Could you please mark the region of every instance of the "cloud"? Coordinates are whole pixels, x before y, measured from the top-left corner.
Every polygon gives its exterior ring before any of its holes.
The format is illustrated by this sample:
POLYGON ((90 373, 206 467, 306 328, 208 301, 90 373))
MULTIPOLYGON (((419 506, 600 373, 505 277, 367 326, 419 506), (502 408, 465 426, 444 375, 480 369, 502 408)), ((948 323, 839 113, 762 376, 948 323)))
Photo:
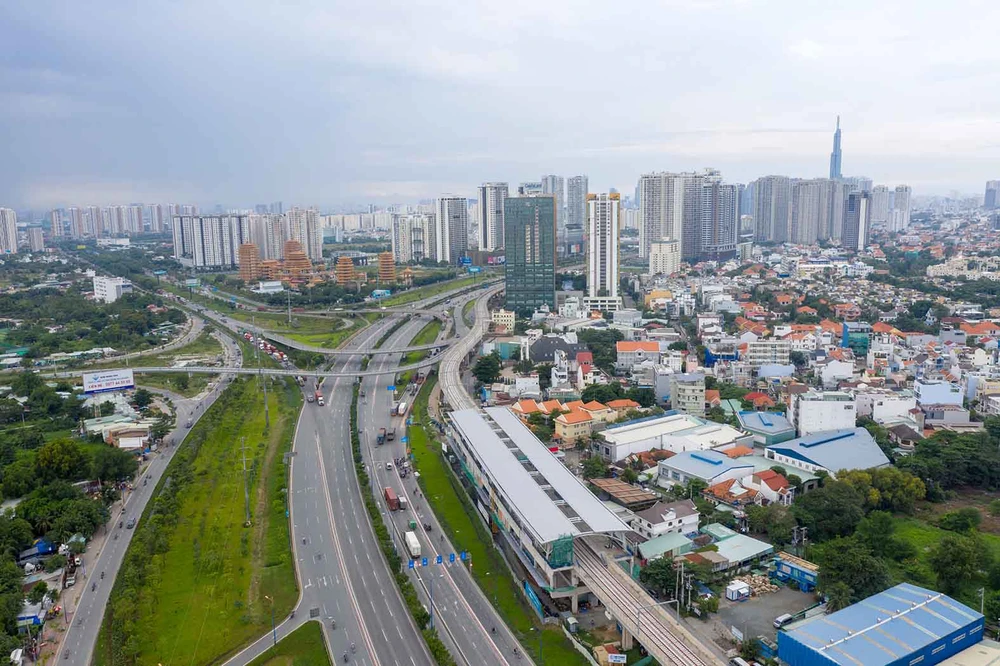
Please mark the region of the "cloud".
POLYGON ((993 83, 1000 61, 991 27, 1000 23, 1000 8, 987 2, 955 8, 926 0, 828 3, 669 0, 645 5, 574 0, 488 2, 299 0, 293 4, 251 0, 182 0, 123 7, 111 1, 38 0, 0 5, 0 134, 12 159, 0 160, 0 205, 33 206, 163 200, 243 206, 272 199, 334 207, 371 201, 428 198, 446 190, 469 193, 483 180, 533 180, 543 173, 588 173, 593 188, 631 190, 640 172, 718 167, 728 179, 743 183, 768 172, 811 177, 826 172, 834 117, 843 116, 845 170, 891 183, 920 183, 921 192, 978 191, 991 172, 1000 138, 1000 91, 993 83))

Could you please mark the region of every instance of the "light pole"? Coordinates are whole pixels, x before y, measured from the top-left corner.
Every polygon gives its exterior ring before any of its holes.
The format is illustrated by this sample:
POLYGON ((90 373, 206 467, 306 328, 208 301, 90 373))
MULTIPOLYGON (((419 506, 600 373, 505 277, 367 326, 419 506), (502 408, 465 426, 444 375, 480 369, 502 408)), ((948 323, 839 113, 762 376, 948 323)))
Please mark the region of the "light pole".
POLYGON ((544 664, 543 647, 543 632, 541 628, 536 629, 535 627, 530 627, 529 631, 538 631, 538 659, 540 664, 544 664))
POLYGON ((271 612, 272 631, 273 645, 276 645, 276 630, 274 612, 274 600, 265 594, 264 598, 270 602, 271 612))

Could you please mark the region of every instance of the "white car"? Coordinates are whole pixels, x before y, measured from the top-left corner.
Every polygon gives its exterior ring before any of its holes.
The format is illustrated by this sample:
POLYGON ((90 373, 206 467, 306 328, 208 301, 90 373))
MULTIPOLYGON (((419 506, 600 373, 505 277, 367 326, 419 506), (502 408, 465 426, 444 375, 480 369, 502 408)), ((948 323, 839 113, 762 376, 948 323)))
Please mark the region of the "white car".
POLYGON ((386 462, 385 465, 385 469, 388 470, 392 470, 393 468, 393 464, 390 462, 386 462))

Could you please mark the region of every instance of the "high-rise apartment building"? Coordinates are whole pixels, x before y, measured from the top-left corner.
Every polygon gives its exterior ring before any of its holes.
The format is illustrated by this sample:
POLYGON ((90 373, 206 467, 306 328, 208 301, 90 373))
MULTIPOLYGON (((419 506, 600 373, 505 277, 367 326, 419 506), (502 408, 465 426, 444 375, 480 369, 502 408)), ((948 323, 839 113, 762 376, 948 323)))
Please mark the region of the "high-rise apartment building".
POLYGON ((555 196, 557 238, 557 250, 565 252, 566 221, 565 204, 566 198, 565 185, 565 181, 563 177, 555 175, 544 175, 541 180, 542 184, 542 193, 555 196))
POLYGON ((561 239, 561 243, 565 244, 567 254, 579 254, 583 252, 584 233, 587 225, 588 205, 588 179, 586 175, 570 177, 567 182, 565 239, 561 239))
POLYGON ((826 229, 820 228, 819 239, 839 241, 842 239, 844 226, 844 215, 846 199, 851 190, 850 185, 839 180, 829 180, 828 185, 828 199, 829 203, 826 229))
POLYGON ((81 238, 85 235, 86 225, 84 219, 84 211, 76 207, 71 207, 66 210, 67 214, 69 227, 69 235, 74 238, 81 238))
POLYGON ((682 240, 682 225, 684 210, 684 199, 685 183, 696 175, 692 173, 655 172, 641 175, 637 187, 639 203, 639 244, 640 256, 648 256, 653 242, 662 239, 682 240))
POLYGON ((834 182, 827 179, 816 179, 812 180, 797 180, 792 182, 791 191, 790 222, 788 240, 794 243, 807 245, 816 243, 821 236, 825 238, 828 234, 830 209, 829 198, 831 191, 830 183, 834 182))
POLYGON ((833 142, 833 149, 830 158, 830 163, 829 178, 832 180, 840 179, 842 176, 842 161, 841 138, 840 120, 838 114, 833 142))
POLYGON ((322 251, 323 240, 318 211, 312 208, 304 209, 293 207, 284 215, 287 219, 289 239, 298 241, 302 246, 303 250, 311 261, 321 261, 323 256, 322 251))
POLYGON ((147 213, 149 220, 149 231, 155 234, 162 233, 165 228, 166 213, 162 204, 151 204, 147 206, 147 213))
POLYGON ((0 254, 16 254, 18 249, 17 220, 17 214, 13 209, 7 208, 0 208, 0 254))
MULTIPOLYGON (((739 221, 739 190, 737 185, 725 183, 717 172, 701 176, 700 209, 700 225, 696 226, 697 233, 696 250, 692 249, 700 260, 726 261, 736 256, 739 221)), ((685 233, 685 241, 690 234, 685 233)), ((682 255, 684 251, 682 243, 682 255)))
POLYGON ((143 207, 140 203, 127 206, 125 212, 126 216, 125 225, 125 231, 129 234, 142 234, 145 230, 143 207))
POLYGON ((50 213, 50 228, 52 237, 57 238, 63 237, 65 234, 65 227, 62 212, 60 209, 53 209, 50 213))
POLYGON ((765 176, 754 182, 754 216, 756 228, 755 237, 756 241, 783 242, 788 241, 788 232, 790 216, 791 182, 787 176, 765 176))
POLYGON ((34 226, 27 229, 27 237, 29 250, 32 252, 42 252, 45 248, 44 235, 41 227, 34 226))
POLYGON ((434 251, 433 258, 437 261, 445 261, 451 264, 455 264, 469 252, 468 231, 469 221, 467 201, 465 197, 446 195, 437 199, 434 238, 434 251))
POLYGON ((284 258, 284 245, 290 238, 288 220, 284 215, 267 213, 263 214, 250 214, 246 216, 248 225, 250 229, 250 241, 258 247, 262 260, 280 260, 284 258))
POLYGON ((900 231, 908 228, 910 223, 911 200, 912 188, 907 185, 898 185, 895 189, 893 201, 893 231, 900 231))
POLYGON ((587 194, 588 214, 587 245, 587 295, 584 302, 588 308, 606 311, 615 311, 621 308, 621 300, 619 296, 619 246, 620 224, 620 195, 616 193, 587 194))
POLYGON ((679 271, 681 260, 680 241, 671 239, 663 239, 653 241, 650 248, 649 259, 649 271, 650 275, 671 275, 679 271))
POLYGON ((556 199, 554 195, 523 196, 506 198, 504 215, 505 231, 505 296, 507 309, 517 312, 533 311, 545 304, 555 312, 556 233, 556 199))
POLYGON ((478 224, 479 250, 492 251, 502 249, 504 241, 504 202, 508 195, 508 184, 501 182, 488 182, 479 187, 479 217, 478 224))
POLYGON ((225 214, 223 215, 195 215, 175 217, 172 221, 174 249, 174 256, 182 265, 197 268, 226 267, 237 267, 239 258, 238 249, 240 245, 251 242, 249 214, 225 214))
POLYGON ((435 246, 435 228, 434 219, 430 216, 422 214, 398 214, 394 216, 391 241, 392 253, 397 263, 421 262, 426 259, 432 259, 435 246))
POLYGON ((842 245, 845 249, 858 252, 862 251, 869 245, 870 229, 870 197, 868 192, 853 192, 848 195, 845 203, 842 245))
POLYGON ((992 210, 1000 208, 1000 180, 991 180, 986 183, 984 202, 984 207, 988 210, 992 210))
POLYGON ((875 185, 871 191, 871 221, 873 225, 885 224, 889 221, 890 203, 890 195, 889 188, 884 185, 875 185))

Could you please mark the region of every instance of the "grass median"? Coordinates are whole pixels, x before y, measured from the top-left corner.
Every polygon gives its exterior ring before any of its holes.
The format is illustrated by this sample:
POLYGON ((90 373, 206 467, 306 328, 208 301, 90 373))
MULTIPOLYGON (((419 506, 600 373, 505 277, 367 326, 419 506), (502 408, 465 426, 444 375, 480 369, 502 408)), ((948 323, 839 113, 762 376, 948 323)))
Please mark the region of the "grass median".
MULTIPOLYGON (((477 515, 471 500, 444 457, 427 414, 428 398, 437 380, 430 379, 425 382, 414 403, 413 410, 414 425, 406 431, 416 469, 420 472, 419 484, 434 512, 457 549, 469 552, 472 556, 472 575, 486 596, 497 610, 505 623, 514 633, 525 649, 537 660, 539 647, 537 630, 541 625, 534 611, 528 605, 500 554, 492 544, 493 537, 477 515)), ((574 665, 588 663, 559 628, 546 625, 543 630, 541 650, 547 663, 574 665)))
POLYGON ((275 645, 249 663, 248 666, 330 666, 332 663, 324 640, 320 623, 316 621, 309 621, 285 637, 275 645))
POLYGON ((220 661, 271 629, 271 605, 277 618, 287 615, 298 597, 285 510, 287 472, 283 457, 291 447, 302 395, 290 380, 272 381, 267 392, 271 427, 265 427, 260 378, 236 378, 182 443, 136 530, 108 604, 93 663, 100 665, 178 663, 199 666, 220 661), (245 480, 248 485, 250 522, 246 524, 245 480))
POLYGON ((429 298, 454 290, 473 286, 489 278, 483 275, 473 276, 439 282, 408 290, 380 301, 380 306, 391 307, 402 305, 429 298))

